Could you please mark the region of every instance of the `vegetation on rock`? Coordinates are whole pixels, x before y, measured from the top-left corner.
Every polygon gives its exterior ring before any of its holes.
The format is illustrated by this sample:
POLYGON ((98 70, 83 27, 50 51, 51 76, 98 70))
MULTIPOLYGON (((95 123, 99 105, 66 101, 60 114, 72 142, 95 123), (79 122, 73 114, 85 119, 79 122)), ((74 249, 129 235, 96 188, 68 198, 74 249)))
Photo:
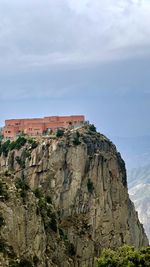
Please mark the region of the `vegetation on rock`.
POLYGON ((89 130, 93 132, 96 132, 96 127, 92 124, 90 125, 89 126, 89 130))
POLYGON ((17 260, 11 260, 9 263, 9 267, 32 267, 37 265, 33 265, 33 264, 30 260, 24 259, 20 259, 22 260, 15 259, 17 260))
POLYGON ((35 149, 36 148, 38 144, 34 139, 30 138, 29 140, 28 138, 28 142, 31 146, 31 149, 35 149))
POLYGON ((114 251, 110 249, 104 249, 100 256, 96 261, 96 266, 99 267, 149 267, 150 265, 150 247, 143 248, 139 250, 138 250, 133 247, 128 246, 124 246, 114 251))
POLYGON ((79 137, 80 139, 80 135, 78 131, 77 131, 74 136, 73 143, 76 147, 77 146, 81 144, 79 137))
POLYGON ((53 210, 52 201, 50 196, 49 195, 45 196, 40 188, 36 188, 38 189, 35 189, 34 193, 36 197, 37 199, 38 197, 38 202, 37 215, 41 215, 42 219, 43 219, 44 225, 46 231, 50 231, 48 230, 51 229, 55 232, 57 232, 58 227, 57 226, 57 218, 56 214, 53 210))
POLYGON ((24 179, 19 179, 21 178, 17 179, 16 184, 15 184, 17 189, 19 190, 20 194, 20 195, 23 199, 24 201, 27 195, 27 191, 29 190, 29 186, 28 185, 25 181, 24 179))
POLYGON ((4 181, 3 183, 1 179, 0 182, 0 200, 3 201, 7 201, 9 197, 8 195, 6 183, 5 185, 4 181))
POLYGON ((37 143, 34 139, 27 139, 23 136, 19 136, 16 140, 11 142, 12 141, 8 140, 4 142, 0 141, 0 155, 3 154, 6 158, 7 156, 9 151, 11 151, 15 149, 19 150, 27 143, 31 145, 31 149, 32 149, 36 148, 38 144, 37 143))
POLYGON ((63 136, 64 134, 64 130, 60 129, 58 129, 56 133, 56 137, 58 137, 58 138, 63 136))

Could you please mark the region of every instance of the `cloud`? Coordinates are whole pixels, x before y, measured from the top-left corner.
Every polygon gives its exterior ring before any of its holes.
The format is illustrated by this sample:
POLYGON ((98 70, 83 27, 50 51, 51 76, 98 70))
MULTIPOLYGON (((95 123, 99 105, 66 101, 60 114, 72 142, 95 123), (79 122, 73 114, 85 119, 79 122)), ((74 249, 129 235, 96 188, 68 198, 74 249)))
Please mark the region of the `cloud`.
POLYGON ((149 65, 142 60, 150 57, 150 29, 148 26, 150 23, 150 2, 147 0, 140 1, 136 0, 107 0, 103 1, 95 0, 24 0, 1 0, 0 17, 0 100, 12 99, 51 98, 59 98, 77 94, 81 96, 88 94, 90 95, 95 93, 99 90, 118 92, 122 90, 123 94, 131 90, 138 90, 140 86, 142 90, 149 91, 148 85, 149 75, 148 71, 149 65))
POLYGON ((150 62, 149 58, 132 58, 121 61, 113 61, 108 64, 97 63, 97 64, 74 65, 68 64, 63 65, 43 66, 42 67, 25 70, 15 71, 10 73, 0 74, 0 100, 5 101, 8 99, 16 100, 23 99, 33 99, 33 103, 35 99, 68 99, 69 102, 80 97, 84 103, 89 99, 105 98, 120 97, 130 95, 132 99, 135 99, 137 95, 141 96, 141 100, 150 91, 149 87, 150 79, 150 62))
POLYGON ((0 30, 0 69, 7 68, 29 68, 47 65, 62 64, 78 64, 90 62, 105 62, 133 56, 136 54, 147 53, 144 47, 150 45, 150 29, 148 26, 150 23, 150 2, 147 0, 140 1, 136 0, 107 0, 103 1, 95 0, 42 0, 33 0, 21 1, 17 0, 11 1, 5 0, 1 0, 0 17, 1 15, 0 30))

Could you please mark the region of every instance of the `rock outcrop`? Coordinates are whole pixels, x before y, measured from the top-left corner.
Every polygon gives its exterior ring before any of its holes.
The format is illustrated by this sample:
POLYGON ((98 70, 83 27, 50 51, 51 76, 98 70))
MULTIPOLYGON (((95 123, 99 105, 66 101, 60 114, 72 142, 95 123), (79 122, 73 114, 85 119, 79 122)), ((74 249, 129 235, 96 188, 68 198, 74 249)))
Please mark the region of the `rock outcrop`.
POLYGON ((125 164, 115 146, 104 136, 98 133, 91 131, 89 127, 85 126, 77 131, 67 131, 61 138, 41 138, 38 142, 37 147, 31 145, 31 140, 19 149, 12 149, 7 153, 1 153, 0 162, 0 226, 1 230, 0 237, 0 257, 1 265, 5 267, 10 266, 21 260, 22 264, 17 266, 60 267, 71 267, 76 266, 81 267, 85 266, 90 267, 94 266, 94 257, 99 255, 101 249, 105 247, 115 248, 125 244, 133 245, 137 247, 148 245, 148 241, 133 205, 129 198, 127 186, 125 164))

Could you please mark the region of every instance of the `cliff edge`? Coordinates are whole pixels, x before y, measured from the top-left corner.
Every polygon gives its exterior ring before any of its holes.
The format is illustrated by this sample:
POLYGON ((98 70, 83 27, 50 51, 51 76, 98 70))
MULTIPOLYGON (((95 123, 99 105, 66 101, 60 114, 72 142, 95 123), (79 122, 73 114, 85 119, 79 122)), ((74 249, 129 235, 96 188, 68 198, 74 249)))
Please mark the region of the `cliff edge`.
POLYGON ((67 131, 59 137, 44 137, 35 141, 31 139, 25 139, 21 145, 17 146, 15 142, 8 144, 8 148, 1 149, 0 164, 0 260, 2 267, 13 266, 63 267, 84 266, 91 267, 95 266, 94 257, 99 255, 102 248, 106 247, 115 248, 127 244, 139 247, 148 245, 148 241, 143 228, 138 219, 138 216, 133 204, 129 198, 127 184, 125 164, 113 143, 103 135, 98 133, 89 126, 85 126, 77 130, 67 131), (17 265, 19 261, 23 265, 17 265))

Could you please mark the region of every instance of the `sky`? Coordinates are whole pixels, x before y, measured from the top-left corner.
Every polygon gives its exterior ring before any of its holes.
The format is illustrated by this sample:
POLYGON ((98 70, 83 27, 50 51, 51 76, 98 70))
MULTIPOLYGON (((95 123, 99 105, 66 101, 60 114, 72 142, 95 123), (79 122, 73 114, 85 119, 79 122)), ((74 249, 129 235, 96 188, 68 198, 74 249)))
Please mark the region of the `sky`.
POLYGON ((0 0, 0 126, 4 125, 4 120, 11 118, 38 117, 53 115, 61 115, 84 114, 87 120, 95 124, 98 130, 111 138, 116 137, 138 137, 150 135, 150 125, 149 121, 150 111, 150 0, 51 0, 0 0))

